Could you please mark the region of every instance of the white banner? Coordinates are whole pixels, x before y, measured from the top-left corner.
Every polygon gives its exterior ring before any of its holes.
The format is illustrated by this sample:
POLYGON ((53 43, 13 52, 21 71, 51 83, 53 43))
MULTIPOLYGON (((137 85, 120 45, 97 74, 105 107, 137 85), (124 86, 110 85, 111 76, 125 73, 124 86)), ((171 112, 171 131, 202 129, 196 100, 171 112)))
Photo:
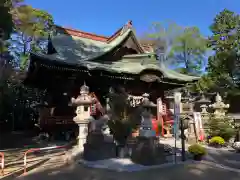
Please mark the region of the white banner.
POLYGON ((162 100, 163 99, 159 98, 158 97, 157 102, 158 113, 162 114, 163 113, 163 109, 162 100))
POLYGON ((204 138, 204 132, 202 122, 201 113, 199 112, 195 112, 193 113, 195 125, 198 137, 198 139, 202 141, 204 138))
POLYGON ((179 124, 181 109, 181 93, 177 92, 175 93, 174 94, 174 134, 176 139, 180 138, 179 137, 178 133, 179 131, 179 124))

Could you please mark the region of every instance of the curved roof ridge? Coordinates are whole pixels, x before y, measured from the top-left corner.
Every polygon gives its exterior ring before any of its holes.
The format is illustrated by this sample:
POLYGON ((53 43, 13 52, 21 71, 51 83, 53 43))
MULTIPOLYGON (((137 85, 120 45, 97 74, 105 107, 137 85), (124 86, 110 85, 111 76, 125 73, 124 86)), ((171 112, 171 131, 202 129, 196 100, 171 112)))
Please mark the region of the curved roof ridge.
POLYGON ((63 27, 61 26, 57 26, 56 24, 56 27, 55 25, 56 29, 62 30, 64 31, 70 35, 78 37, 82 37, 98 41, 106 42, 108 38, 107 36, 99 35, 93 33, 85 32, 83 31, 70 28, 63 27))
POLYGON ((181 79, 186 80, 184 81, 188 81, 188 79, 197 80, 201 78, 200 76, 194 76, 180 73, 174 70, 170 69, 167 67, 166 67, 164 62, 162 61, 160 61, 159 66, 160 69, 167 74, 167 76, 171 77, 172 76, 177 76, 181 79), (168 71, 164 71, 164 69, 166 70, 168 71))
POLYGON ((141 53, 146 53, 146 51, 138 40, 134 31, 132 29, 132 36, 134 41, 138 47, 140 49, 141 53))
POLYGON ((109 43, 115 39, 120 35, 121 35, 123 30, 131 29, 132 27, 132 22, 130 19, 126 24, 117 30, 113 35, 109 36, 100 35, 93 33, 86 32, 79 30, 71 28, 64 27, 56 25, 55 24, 56 29, 62 30, 66 32, 67 34, 78 37, 81 37, 98 41, 109 43))
POLYGON ((60 30, 64 32, 62 33, 68 34, 72 36, 89 39, 109 44, 110 43, 116 39, 118 37, 122 35, 125 31, 130 30, 131 30, 133 40, 136 44, 141 53, 144 53, 152 51, 149 47, 150 46, 146 47, 146 46, 141 44, 138 39, 133 29, 132 21, 130 19, 128 22, 116 31, 113 35, 109 36, 98 35, 93 33, 86 32, 79 30, 74 29, 60 26, 57 25, 55 26, 57 30, 60 30))
POLYGON ((128 22, 116 31, 113 35, 109 37, 107 41, 108 43, 114 40, 115 39, 125 31, 129 29, 132 29, 132 22, 130 19, 128 22))
MULTIPOLYGON (((110 52, 117 46, 123 42, 128 36, 131 32, 131 31, 129 28, 128 30, 124 32, 121 36, 117 36, 116 41, 112 41, 112 46, 104 51, 98 54, 96 54, 92 56, 86 57, 88 58, 84 58, 80 60, 79 59, 79 63, 85 61, 95 61, 93 60, 104 55, 110 52)), ((57 53, 46 55, 45 55, 41 53, 34 53, 32 52, 31 54, 39 56, 43 56, 54 61, 56 61, 56 59, 62 59, 62 62, 68 63, 70 62, 65 60, 67 60, 67 56, 65 57, 61 57, 60 53, 59 55, 58 49, 57 51, 56 49, 57 53)))

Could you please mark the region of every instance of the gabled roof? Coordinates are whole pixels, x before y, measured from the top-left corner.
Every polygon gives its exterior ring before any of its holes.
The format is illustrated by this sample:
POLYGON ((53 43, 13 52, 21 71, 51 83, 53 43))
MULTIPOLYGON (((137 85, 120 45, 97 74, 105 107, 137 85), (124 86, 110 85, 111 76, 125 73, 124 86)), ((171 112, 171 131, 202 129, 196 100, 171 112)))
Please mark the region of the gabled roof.
MULTIPOLYGON (((73 29, 72 28, 68 28, 59 26, 55 26, 55 27, 57 31, 66 32, 64 33, 72 36, 76 38, 81 38, 88 39, 92 41, 99 42, 101 42, 105 44, 109 44, 110 43, 119 36, 121 36, 124 31, 128 29, 132 29, 132 21, 128 21, 125 25, 120 28, 112 35, 108 37, 108 36, 97 35, 92 33, 82 31, 73 29)), ((135 43, 138 44, 139 47, 142 52, 149 52, 153 50, 152 47, 152 46, 145 44, 140 44, 137 40, 136 36, 134 36, 135 40, 135 43)))
POLYGON ((133 44, 137 47, 138 53, 148 53, 151 48, 144 46, 145 48, 139 43, 133 30, 131 22, 129 22, 121 28, 115 33, 112 36, 108 37, 96 35, 89 33, 84 32, 66 28, 64 28, 57 26, 56 29, 57 32, 56 35, 51 37, 51 43, 57 53, 49 54, 47 55, 49 59, 56 60, 61 62, 72 63, 80 63, 80 61, 92 60, 106 54, 106 53, 110 52, 115 48, 123 43, 126 39, 130 38, 133 44))

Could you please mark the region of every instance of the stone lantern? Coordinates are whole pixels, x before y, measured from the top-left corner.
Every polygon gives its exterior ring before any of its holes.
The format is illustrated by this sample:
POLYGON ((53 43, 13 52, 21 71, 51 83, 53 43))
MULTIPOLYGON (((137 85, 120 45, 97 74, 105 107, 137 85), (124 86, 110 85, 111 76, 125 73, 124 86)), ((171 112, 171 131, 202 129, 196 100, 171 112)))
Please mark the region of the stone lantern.
POLYGON ((149 94, 146 93, 141 96, 143 97, 141 106, 143 107, 143 111, 141 115, 142 118, 139 132, 139 136, 146 137, 154 137, 156 136, 156 132, 152 129, 152 121, 151 108, 155 108, 157 105, 150 101, 149 98, 149 94))
POLYGON ((71 99, 72 105, 77 107, 76 110, 76 115, 73 120, 79 127, 78 144, 78 148, 79 152, 82 152, 84 150, 84 146, 88 132, 88 125, 91 120, 92 120, 91 114, 90 110, 91 111, 90 107, 95 101, 95 99, 90 96, 89 93, 89 87, 84 84, 80 89, 80 94, 76 99, 74 98, 71 99))
POLYGON ((225 117, 226 110, 229 108, 229 104, 225 104, 222 100, 222 98, 219 94, 218 92, 215 98, 215 103, 209 106, 210 108, 211 106, 214 110, 214 115, 216 118, 220 118, 225 117))
POLYGON ((147 165, 153 165, 157 163, 160 157, 161 158, 165 158, 160 156, 158 148, 158 140, 156 136, 156 132, 152 129, 151 112, 151 108, 156 108, 157 105, 153 103, 149 100, 149 95, 145 93, 145 94, 142 95, 143 99, 141 105, 143 109, 141 116, 142 117, 141 122, 139 133, 139 135, 137 138, 136 145, 133 149, 131 155, 131 157, 132 161, 138 164, 147 165))
POLYGON ((204 94, 202 94, 201 97, 196 103, 200 105, 200 107, 199 105, 201 111, 200 111, 203 122, 203 123, 204 128, 206 124, 207 126, 207 122, 209 118, 208 107, 211 102, 210 100, 206 98, 204 94))

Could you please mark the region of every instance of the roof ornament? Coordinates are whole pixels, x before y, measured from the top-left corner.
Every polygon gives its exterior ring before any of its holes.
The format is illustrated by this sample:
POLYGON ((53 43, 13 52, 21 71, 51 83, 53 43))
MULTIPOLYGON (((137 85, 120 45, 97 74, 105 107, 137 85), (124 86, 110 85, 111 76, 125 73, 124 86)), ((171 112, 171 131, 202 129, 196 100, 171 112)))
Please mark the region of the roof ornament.
POLYGON ((130 19, 123 27, 121 31, 120 35, 124 34, 127 30, 132 28, 132 22, 130 19))
POLYGON ((80 93, 81 95, 85 95, 86 93, 86 96, 89 92, 89 88, 86 84, 84 80, 84 85, 80 87, 80 93))
POLYGON ((129 20, 126 25, 130 28, 132 28, 132 20, 129 20))

